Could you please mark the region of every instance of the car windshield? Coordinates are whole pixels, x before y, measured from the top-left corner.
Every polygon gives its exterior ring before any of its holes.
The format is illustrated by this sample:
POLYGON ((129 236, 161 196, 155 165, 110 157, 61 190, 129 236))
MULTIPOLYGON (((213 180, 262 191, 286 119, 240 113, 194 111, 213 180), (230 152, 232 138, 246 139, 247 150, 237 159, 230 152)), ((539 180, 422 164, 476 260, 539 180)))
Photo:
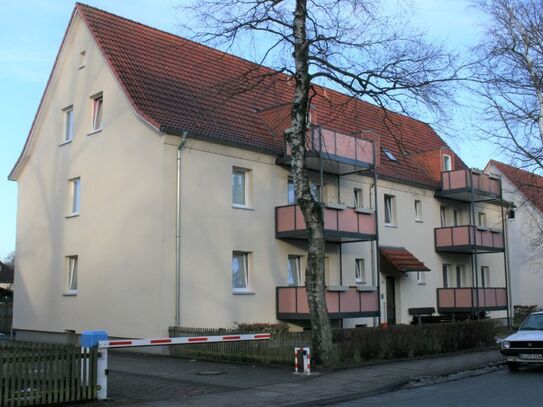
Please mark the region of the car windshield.
POLYGON ((543 314, 533 314, 528 317, 521 326, 519 330, 543 330, 543 314))

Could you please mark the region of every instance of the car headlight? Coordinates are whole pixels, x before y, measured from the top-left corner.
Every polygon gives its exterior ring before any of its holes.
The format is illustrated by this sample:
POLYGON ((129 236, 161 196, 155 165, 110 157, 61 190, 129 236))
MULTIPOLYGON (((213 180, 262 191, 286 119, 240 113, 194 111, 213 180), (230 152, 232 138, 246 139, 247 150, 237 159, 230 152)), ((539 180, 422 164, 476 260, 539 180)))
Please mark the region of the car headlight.
POLYGON ((509 349, 510 347, 510 342, 506 341, 502 341, 502 343, 501 344, 503 349, 509 349))

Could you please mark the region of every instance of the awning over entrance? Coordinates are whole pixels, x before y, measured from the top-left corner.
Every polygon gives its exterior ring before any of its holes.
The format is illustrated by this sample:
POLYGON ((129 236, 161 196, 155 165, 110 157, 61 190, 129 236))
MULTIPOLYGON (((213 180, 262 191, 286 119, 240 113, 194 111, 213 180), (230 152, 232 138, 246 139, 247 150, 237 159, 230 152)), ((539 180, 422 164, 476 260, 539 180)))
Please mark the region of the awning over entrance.
POLYGON ((381 265, 381 270, 384 274, 397 275, 398 273, 413 272, 427 272, 431 270, 426 266, 410 252, 404 248, 398 247, 380 247, 381 265))

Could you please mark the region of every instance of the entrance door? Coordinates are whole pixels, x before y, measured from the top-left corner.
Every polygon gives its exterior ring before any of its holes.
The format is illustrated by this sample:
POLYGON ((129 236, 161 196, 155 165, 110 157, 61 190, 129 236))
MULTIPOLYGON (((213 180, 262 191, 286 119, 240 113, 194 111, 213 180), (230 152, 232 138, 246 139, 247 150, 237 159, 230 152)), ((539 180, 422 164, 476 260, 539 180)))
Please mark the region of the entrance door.
POLYGON ((390 325, 396 324, 396 319, 395 286, 395 277, 386 277, 386 285, 387 307, 387 323, 390 325))

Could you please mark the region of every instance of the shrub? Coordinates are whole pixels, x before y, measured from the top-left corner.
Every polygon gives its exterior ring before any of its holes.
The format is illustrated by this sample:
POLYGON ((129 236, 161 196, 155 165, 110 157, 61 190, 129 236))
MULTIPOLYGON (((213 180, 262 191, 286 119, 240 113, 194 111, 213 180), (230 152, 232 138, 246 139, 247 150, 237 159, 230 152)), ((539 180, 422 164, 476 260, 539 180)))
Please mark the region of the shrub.
POLYGON ((393 326, 387 329, 375 328, 362 328, 334 330, 334 340, 340 363, 344 365, 354 365, 364 361, 383 359, 392 359, 452 352, 476 348, 494 343, 497 326, 496 322, 492 320, 483 320, 479 321, 470 321, 442 324, 433 324, 418 326, 393 326))
POLYGON ((254 332, 271 333, 272 335, 277 334, 283 334, 289 331, 289 326, 285 323, 240 323, 236 322, 234 329, 240 332, 252 333, 254 332))

